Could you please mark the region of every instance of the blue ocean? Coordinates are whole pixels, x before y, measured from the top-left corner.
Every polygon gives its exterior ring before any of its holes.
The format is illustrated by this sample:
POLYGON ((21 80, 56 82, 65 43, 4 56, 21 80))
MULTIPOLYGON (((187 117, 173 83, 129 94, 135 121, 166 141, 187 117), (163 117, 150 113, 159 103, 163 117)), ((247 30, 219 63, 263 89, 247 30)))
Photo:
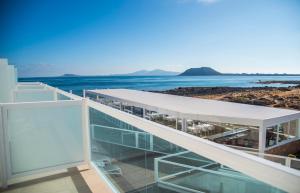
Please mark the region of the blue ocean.
POLYGON ((158 91, 176 88, 179 87, 214 87, 218 86, 239 87, 250 87, 273 86, 275 87, 292 86, 287 84, 271 84, 267 85, 263 84, 257 84, 256 82, 260 81, 275 80, 300 80, 300 76, 82 76, 78 77, 49 77, 27 78, 20 78, 19 81, 24 82, 41 82, 61 89, 67 91, 71 90, 75 93, 79 94, 84 89, 95 89, 118 88, 122 88, 142 90, 158 90, 158 91))

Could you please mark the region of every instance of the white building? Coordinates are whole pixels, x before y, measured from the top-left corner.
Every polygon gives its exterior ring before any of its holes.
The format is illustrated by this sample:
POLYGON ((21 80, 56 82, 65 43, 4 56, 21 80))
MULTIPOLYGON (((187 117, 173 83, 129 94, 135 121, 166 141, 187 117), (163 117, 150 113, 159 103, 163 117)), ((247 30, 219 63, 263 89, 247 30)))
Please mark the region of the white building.
MULTIPOLYGON (((261 152, 299 139, 300 135, 300 128, 299 123, 300 115, 299 111, 251 105, 196 98, 187 97, 141 91, 124 89, 104 89, 102 90, 90 90, 85 92, 88 94, 92 94, 92 97, 109 99, 120 102, 120 104, 126 104, 126 106, 132 106, 157 112, 161 114, 165 114, 182 120, 183 125, 182 130, 187 131, 187 120, 195 120, 221 126, 227 127, 229 131, 231 127, 236 125, 239 129, 235 129, 235 133, 226 131, 229 137, 235 134, 240 134, 240 135, 235 138, 244 138, 244 141, 249 144, 249 137, 253 142, 254 140, 252 149, 257 149, 261 152), (272 133, 274 137, 271 140, 267 133, 272 133), (248 137, 248 139, 246 135, 252 135, 248 137), (241 135, 247 132, 249 133, 241 135)), ((224 138, 223 132, 219 131, 218 138, 224 138)))

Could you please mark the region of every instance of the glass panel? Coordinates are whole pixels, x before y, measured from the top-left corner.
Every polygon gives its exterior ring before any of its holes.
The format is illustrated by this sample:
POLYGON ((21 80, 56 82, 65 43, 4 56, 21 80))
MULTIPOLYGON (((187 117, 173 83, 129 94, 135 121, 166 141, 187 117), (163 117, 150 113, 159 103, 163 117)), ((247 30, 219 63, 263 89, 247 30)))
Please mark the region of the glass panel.
POLYGON ((258 149, 258 146, 259 132, 257 127, 249 126, 238 125, 228 124, 219 124, 217 127, 215 124, 215 128, 217 128, 222 131, 222 130, 225 132, 213 135, 209 137, 208 138, 218 143, 234 146, 238 147, 242 147, 258 149))
POLYGON ((281 157, 276 157, 276 155, 272 156, 273 155, 264 155, 263 158, 274 162, 279 163, 283 165, 287 164, 285 163, 285 159, 281 157))
POLYGON ((56 105, 54 106, 50 105, 44 106, 19 107, 8 109, 8 119, 7 126, 11 156, 11 163, 12 173, 15 174, 40 169, 57 166, 64 164, 73 163, 83 161, 83 155, 82 118, 82 108, 80 104, 73 104, 75 105, 61 106, 56 105))
POLYGON ((293 168, 299 170, 300 170, 300 160, 294 159, 292 159, 291 162, 291 168, 293 168))
POLYGON ((286 122, 267 128, 266 142, 266 146, 269 147, 270 147, 288 140, 291 139, 295 138, 297 130, 298 120, 291 120, 293 121, 286 122))
MULTIPOLYGON (((233 170, 227 167, 211 161, 204 163, 201 156, 195 155, 194 157, 199 159, 193 159, 193 157, 184 155, 179 153, 177 155, 161 157, 156 159, 158 166, 158 183, 167 188, 180 191, 181 192, 208 192, 237 193, 246 192, 250 193, 255 192, 282 192, 282 191, 267 185, 241 173, 233 170)), ((187 154, 193 154, 192 152, 187 154)))
POLYGON ((267 128, 266 133, 266 147, 270 147, 276 145, 277 143, 277 132, 278 128, 277 126, 278 125, 267 128))
POLYGON ((289 137, 290 138, 294 138, 296 136, 298 127, 298 120, 294 120, 290 122, 289 137))
POLYGON ((287 122, 280 124, 278 128, 278 136, 277 134, 278 139, 278 143, 286 140, 289 139, 289 126, 290 126, 288 122, 287 122))
POLYGON ((280 193, 282 191, 249 177, 228 167, 219 164, 202 156, 189 152, 185 149, 142 130, 134 127, 94 109, 90 107, 91 141, 91 149, 92 161, 115 186, 120 192, 133 193, 143 192, 152 193, 198 192, 249 193, 258 192, 262 193, 266 192, 270 193, 275 192, 280 193))
POLYGON ((15 102, 26 102, 43 101, 53 101, 54 99, 54 91, 48 90, 38 90, 34 91, 16 91, 15 94, 15 102))

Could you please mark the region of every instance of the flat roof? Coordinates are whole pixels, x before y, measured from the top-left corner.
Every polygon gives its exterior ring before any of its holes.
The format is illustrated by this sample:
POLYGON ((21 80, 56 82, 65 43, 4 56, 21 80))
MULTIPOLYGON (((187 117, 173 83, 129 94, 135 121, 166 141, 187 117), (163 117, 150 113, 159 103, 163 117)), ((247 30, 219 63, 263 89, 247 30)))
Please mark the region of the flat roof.
POLYGON ((200 120, 206 121, 228 123, 248 125, 259 126, 270 126, 291 120, 300 119, 300 111, 268 107, 236 103, 205 99, 196 98, 150 92, 126 89, 100 89, 98 90, 90 90, 86 91, 121 101, 131 105, 172 115, 181 118, 200 120))

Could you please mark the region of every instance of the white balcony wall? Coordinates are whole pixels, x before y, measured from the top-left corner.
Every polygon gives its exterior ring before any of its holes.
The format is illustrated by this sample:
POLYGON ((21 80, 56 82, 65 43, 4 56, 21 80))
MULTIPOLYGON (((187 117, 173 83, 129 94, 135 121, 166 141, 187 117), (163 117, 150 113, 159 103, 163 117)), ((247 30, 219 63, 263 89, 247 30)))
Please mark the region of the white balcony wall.
POLYGON ((0 59, 0 103, 3 103, 12 102, 13 98, 13 94, 12 92, 13 90, 16 86, 16 70, 13 66, 9 65, 6 59, 0 59))
POLYGON ((22 83, 21 85, 20 82, 17 86, 18 91, 19 90, 34 89, 43 89, 46 87, 44 85, 36 84, 26 84, 22 83))
POLYGON ((56 100, 56 95, 55 91, 51 90, 37 89, 26 89, 22 90, 18 90, 14 91, 14 102, 27 102, 44 101, 51 101, 56 100))
POLYGON ((57 168, 68 167, 84 163, 85 159, 83 132, 83 108, 82 101, 58 101, 56 102, 28 103, 24 103, 5 105, 2 106, 2 117, 4 128, 5 152, 7 173, 8 179, 9 179, 47 170, 57 168))

